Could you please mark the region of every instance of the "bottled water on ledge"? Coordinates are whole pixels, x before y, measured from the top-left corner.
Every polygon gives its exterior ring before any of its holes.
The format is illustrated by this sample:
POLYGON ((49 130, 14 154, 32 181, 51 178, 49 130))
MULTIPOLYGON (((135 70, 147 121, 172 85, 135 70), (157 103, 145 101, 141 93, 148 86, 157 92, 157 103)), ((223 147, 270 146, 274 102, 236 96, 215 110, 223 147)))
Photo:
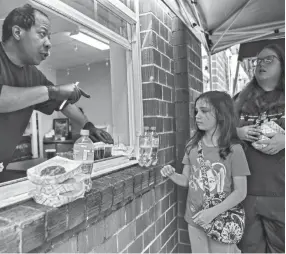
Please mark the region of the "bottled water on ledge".
POLYGON ((82 161, 83 162, 82 167, 82 173, 86 174, 87 175, 87 179, 85 181, 86 186, 86 190, 89 191, 90 190, 92 186, 91 175, 93 167, 94 159, 94 148, 92 140, 89 137, 89 130, 81 130, 80 135, 81 133, 81 137, 74 143, 74 160, 82 161))

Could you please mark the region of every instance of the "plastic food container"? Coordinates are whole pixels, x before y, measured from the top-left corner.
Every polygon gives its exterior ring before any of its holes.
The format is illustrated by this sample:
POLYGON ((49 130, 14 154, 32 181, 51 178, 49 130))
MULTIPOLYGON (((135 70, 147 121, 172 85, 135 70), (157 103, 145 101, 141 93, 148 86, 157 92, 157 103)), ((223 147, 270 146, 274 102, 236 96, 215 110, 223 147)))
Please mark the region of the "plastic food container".
POLYGON ((113 145, 106 144, 102 142, 96 142, 98 143, 94 143, 94 160, 99 160, 105 158, 111 157, 112 155, 112 149, 113 145))
POLYGON ((80 161, 69 160, 69 159, 57 156, 40 164, 27 170, 27 176, 30 181, 36 184, 49 185, 54 184, 58 184, 63 182, 70 178, 74 178, 73 177, 81 172, 81 168, 82 162, 80 161), (42 174, 42 171, 45 170, 50 167, 56 167, 54 166, 60 167, 65 169, 59 172, 61 173, 59 173, 55 175, 51 174, 45 175, 42 174))

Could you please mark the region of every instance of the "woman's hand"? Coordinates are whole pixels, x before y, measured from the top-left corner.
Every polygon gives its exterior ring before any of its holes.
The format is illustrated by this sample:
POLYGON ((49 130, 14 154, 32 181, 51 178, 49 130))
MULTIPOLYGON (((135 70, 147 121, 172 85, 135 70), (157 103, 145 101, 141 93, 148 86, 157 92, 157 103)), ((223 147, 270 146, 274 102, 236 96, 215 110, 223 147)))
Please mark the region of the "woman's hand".
POLYGON ((160 174, 164 177, 169 177, 175 173, 175 167, 174 169, 171 165, 167 165, 163 167, 160 172, 162 173, 160 174))
POLYGON ((216 207, 212 207, 212 208, 207 209, 199 211, 199 212, 192 217, 192 218, 194 222, 195 223, 203 227, 207 226, 214 218, 218 216, 217 212, 215 208, 216 207))
POLYGON ((264 144, 267 146, 258 150, 266 154, 272 155, 276 154, 285 148, 285 135, 283 134, 278 133, 276 134, 272 134, 266 135, 271 139, 265 140, 260 140, 256 143, 259 144, 264 144))
POLYGON ((237 131, 238 137, 242 140, 252 142, 258 141, 259 139, 259 137, 262 133, 258 126, 254 125, 247 125, 249 126, 245 126, 238 128, 237 127, 237 131))

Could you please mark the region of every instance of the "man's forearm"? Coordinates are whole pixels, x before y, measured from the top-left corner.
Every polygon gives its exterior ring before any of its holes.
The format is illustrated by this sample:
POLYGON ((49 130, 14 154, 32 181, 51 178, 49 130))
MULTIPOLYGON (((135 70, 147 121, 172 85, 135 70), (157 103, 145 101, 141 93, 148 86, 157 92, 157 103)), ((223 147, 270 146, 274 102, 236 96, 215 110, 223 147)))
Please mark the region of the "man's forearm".
POLYGON ((3 85, 1 90, 0 97, 0 113, 12 112, 15 111, 34 105, 47 101, 49 98, 48 91, 47 87, 43 86, 31 87, 17 87, 7 86, 3 85))
POLYGON ((85 127, 84 126, 88 121, 87 117, 80 111, 78 107, 73 104, 68 104, 62 111, 63 114, 70 119, 70 120, 81 128, 85 127))

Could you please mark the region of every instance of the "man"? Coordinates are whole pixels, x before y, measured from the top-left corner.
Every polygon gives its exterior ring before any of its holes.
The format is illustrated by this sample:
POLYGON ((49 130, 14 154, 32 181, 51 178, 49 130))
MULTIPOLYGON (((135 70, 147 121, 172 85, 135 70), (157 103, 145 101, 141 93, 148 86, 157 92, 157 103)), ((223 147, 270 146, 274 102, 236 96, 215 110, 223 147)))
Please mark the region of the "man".
MULTIPOLYGON (((33 8, 31 5, 27 4, 22 7, 17 8, 11 11, 5 19, 3 25, 2 38, 2 42, 0 46, 0 164, 3 163, 4 169, 11 159, 14 151, 22 136, 27 126, 33 110, 37 110, 46 114, 52 114, 54 110, 58 110, 63 101, 67 99, 67 102, 62 110, 62 113, 77 124, 90 131, 90 136, 93 141, 102 141, 106 143, 113 143, 112 137, 108 133, 94 127, 74 104, 83 96, 87 98, 90 97, 74 84, 70 84, 54 86, 35 66, 39 64, 48 57, 51 46, 50 38, 51 28, 50 21, 47 15, 40 10, 33 8)), ((5 178, 5 174, 0 175, 0 182, 5 178)))

